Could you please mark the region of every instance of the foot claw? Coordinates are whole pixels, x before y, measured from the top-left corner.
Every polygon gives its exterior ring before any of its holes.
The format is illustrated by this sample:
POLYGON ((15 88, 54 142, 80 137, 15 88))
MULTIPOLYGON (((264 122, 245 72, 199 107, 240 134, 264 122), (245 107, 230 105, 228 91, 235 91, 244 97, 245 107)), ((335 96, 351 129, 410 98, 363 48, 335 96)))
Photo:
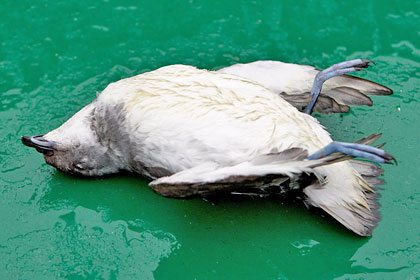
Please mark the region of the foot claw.
POLYGON ((383 156, 385 160, 386 165, 387 164, 392 164, 393 166, 394 162, 397 167, 398 165, 398 163, 396 159, 391 155, 387 153, 383 156))
POLYGON ((373 61, 368 59, 360 59, 369 66, 369 64, 371 64, 375 65, 377 64, 373 61))

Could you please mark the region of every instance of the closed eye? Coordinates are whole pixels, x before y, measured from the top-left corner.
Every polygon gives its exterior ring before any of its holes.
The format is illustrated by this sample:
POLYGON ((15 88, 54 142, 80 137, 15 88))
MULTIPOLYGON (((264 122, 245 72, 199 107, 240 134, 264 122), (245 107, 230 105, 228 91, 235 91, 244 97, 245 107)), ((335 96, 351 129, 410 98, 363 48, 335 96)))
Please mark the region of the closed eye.
POLYGON ((78 163, 79 164, 74 164, 74 168, 78 170, 84 170, 84 168, 82 164, 78 163))

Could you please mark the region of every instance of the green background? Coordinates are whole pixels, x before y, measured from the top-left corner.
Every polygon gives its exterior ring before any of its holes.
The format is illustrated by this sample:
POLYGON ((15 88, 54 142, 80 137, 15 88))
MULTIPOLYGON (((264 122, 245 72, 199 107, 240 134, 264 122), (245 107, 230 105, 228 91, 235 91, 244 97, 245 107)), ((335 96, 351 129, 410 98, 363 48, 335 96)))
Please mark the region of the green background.
POLYGON ((334 1, 186 1, 115 1, 4 1, 0 2, 0 173, 0 279, 333 279, 418 279, 420 275, 420 190, 418 181, 420 160, 418 146, 420 135, 418 91, 420 86, 420 1, 353 0, 340 4, 334 1), (359 238, 328 217, 310 213, 304 207, 274 200, 222 200, 217 205, 201 200, 172 200, 161 197, 147 188, 147 181, 134 175, 120 175, 102 179, 84 179, 67 176, 46 165, 41 154, 20 144, 20 136, 42 134, 55 128, 92 100, 110 82, 175 63, 190 64, 201 68, 216 69, 236 63, 267 59, 314 65, 322 69, 341 61, 356 58, 370 58, 378 64, 366 72, 356 74, 393 88, 395 95, 387 97, 374 97, 374 107, 359 107, 344 115, 317 116, 337 141, 352 141, 370 133, 383 132, 387 150, 399 160, 399 166, 385 166, 385 185, 380 199, 383 219, 371 238, 359 238))

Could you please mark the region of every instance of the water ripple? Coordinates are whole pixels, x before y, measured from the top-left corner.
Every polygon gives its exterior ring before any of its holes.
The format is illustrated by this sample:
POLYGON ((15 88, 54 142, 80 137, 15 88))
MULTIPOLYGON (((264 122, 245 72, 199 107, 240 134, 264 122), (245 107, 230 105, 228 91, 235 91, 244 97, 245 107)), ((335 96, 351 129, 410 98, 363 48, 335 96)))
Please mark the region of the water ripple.
POLYGON ((125 221, 113 221, 105 224, 101 219, 101 213, 80 207, 73 211, 60 215, 60 220, 53 227, 33 230, 10 238, 6 242, 1 244, 0 253, 5 257, 8 264, 5 268, 7 275, 11 278, 56 278, 83 277, 108 278, 112 276, 124 279, 153 279, 153 273, 162 258, 168 257, 171 252, 178 247, 175 237, 161 231, 146 230, 137 232, 129 228, 125 221))

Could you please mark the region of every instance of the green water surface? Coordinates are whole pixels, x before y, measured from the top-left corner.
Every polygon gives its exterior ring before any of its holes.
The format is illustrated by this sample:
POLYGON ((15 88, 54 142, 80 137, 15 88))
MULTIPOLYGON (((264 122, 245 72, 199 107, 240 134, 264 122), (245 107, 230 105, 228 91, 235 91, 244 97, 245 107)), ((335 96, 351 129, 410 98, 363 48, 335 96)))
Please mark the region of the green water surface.
POLYGON ((353 0, 342 3, 335 1, 224 1, 184 0, 130 1, 126 0, 82 1, 17 1, 3 0, 0 4, 0 222, 0 279, 334 279, 419 279, 420 275, 420 157, 418 147, 420 136, 419 112, 420 64, 420 1, 353 0), (19 136, 43 134, 57 127, 88 103, 111 82, 166 65, 180 63, 213 70, 239 62, 269 59, 326 67, 334 63, 359 57, 373 59, 377 65, 357 75, 383 84, 395 90, 394 96, 373 98, 375 106, 354 108, 346 115, 317 116, 337 141, 352 141, 372 133, 383 132, 387 150, 398 159, 399 166, 385 166, 385 184, 380 201, 383 219, 371 238, 357 237, 330 218, 308 212, 304 207, 272 200, 222 200, 217 205, 201 200, 173 200, 164 198, 152 192, 144 179, 126 174, 102 179, 84 179, 67 176, 47 165, 39 153, 22 145, 19 136))

